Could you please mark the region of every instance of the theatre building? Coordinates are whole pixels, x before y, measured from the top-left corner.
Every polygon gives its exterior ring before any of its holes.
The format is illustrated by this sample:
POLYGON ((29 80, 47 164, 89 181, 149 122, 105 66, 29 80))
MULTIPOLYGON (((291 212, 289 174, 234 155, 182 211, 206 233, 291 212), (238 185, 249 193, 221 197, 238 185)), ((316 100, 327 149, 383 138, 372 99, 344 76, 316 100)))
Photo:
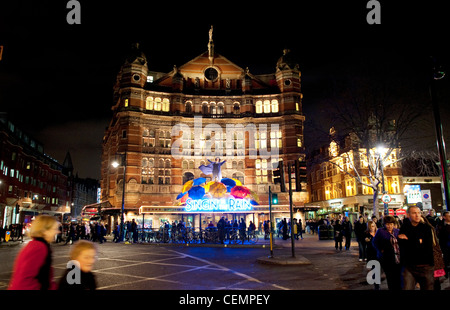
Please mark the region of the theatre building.
MULTIPOLYGON (((274 72, 262 75, 255 75, 247 68, 240 67, 216 51, 212 37, 211 27, 206 51, 181 66, 174 66, 172 71, 167 73, 151 71, 152 65, 158 59, 148 59, 136 43, 118 73, 114 91, 112 107, 113 115, 103 139, 101 178, 101 193, 102 201, 98 206, 101 214, 111 225, 120 221, 123 198, 125 221, 135 220, 140 224, 144 221, 146 227, 157 228, 166 221, 171 222, 181 220, 195 227, 204 227, 212 221, 215 225, 222 215, 230 220, 243 218, 258 225, 269 218, 268 190, 278 194, 279 202, 271 209, 274 219, 289 218, 289 194, 281 191, 281 184, 273 182, 279 161, 295 166, 295 162, 304 161, 303 124, 301 83, 299 67, 291 58, 288 50, 283 51, 278 61, 273 64, 274 72), (196 208, 201 204, 188 204, 182 199, 190 188, 189 181, 207 180, 201 185, 212 184, 214 175, 206 174, 199 167, 206 166, 217 159, 222 162, 220 179, 230 179, 248 190, 252 204, 231 201, 232 206, 247 206, 240 208, 228 208, 226 203, 219 208, 210 207, 196 208)), ((301 184, 293 179, 291 187, 298 189, 293 194, 293 207, 301 209, 305 201, 306 191, 300 191, 301 184)), ((287 174, 284 174, 287 189, 287 174)))

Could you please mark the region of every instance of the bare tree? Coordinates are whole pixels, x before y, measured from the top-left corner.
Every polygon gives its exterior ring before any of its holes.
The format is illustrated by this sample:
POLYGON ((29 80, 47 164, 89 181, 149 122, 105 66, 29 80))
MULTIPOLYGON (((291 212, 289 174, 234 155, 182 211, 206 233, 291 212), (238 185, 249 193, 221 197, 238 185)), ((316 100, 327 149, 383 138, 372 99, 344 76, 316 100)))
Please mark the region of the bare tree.
POLYGON ((369 78, 361 78, 344 81, 341 85, 335 84, 335 88, 341 91, 335 91, 335 97, 328 102, 330 123, 337 128, 339 132, 347 134, 345 146, 338 155, 344 159, 344 163, 329 159, 331 163, 363 185, 373 189, 373 208, 374 214, 378 214, 378 197, 383 180, 384 168, 388 166, 401 166, 399 162, 406 158, 413 156, 417 157, 421 150, 420 145, 408 143, 407 137, 412 133, 417 132, 427 124, 424 120, 424 116, 430 111, 429 100, 424 92, 418 95, 416 89, 410 89, 411 85, 402 85, 385 81, 380 82, 369 78))

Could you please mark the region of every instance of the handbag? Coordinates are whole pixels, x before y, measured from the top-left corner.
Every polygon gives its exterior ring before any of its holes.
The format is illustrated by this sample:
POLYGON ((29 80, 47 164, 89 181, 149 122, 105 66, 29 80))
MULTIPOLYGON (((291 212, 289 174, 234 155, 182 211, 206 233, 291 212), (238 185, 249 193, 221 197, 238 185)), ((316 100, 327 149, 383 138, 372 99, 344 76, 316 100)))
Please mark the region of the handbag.
POLYGON ((437 240, 436 233, 433 227, 432 231, 433 239, 433 247, 434 267, 434 277, 437 278, 443 276, 445 276, 445 265, 442 251, 437 240))

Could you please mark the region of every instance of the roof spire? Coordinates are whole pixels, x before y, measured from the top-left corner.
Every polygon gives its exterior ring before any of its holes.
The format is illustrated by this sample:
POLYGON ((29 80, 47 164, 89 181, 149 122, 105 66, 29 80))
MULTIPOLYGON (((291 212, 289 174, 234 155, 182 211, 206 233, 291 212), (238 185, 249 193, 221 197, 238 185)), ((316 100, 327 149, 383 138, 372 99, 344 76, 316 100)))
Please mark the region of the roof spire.
POLYGON ((214 45, 212 37, 213 35, 213 27, 211 24, 211 27, 209 31, 209 35, 208 50, 208 56, 211 64, 212 64, 214 56, 214 45))

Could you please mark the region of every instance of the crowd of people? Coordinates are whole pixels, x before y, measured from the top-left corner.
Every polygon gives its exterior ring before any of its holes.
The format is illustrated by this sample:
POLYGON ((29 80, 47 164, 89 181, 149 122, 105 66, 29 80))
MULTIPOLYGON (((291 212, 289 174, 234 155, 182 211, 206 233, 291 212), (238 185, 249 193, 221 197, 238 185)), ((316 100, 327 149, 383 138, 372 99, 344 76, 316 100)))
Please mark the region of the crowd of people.
POLYGON ((85 240, 102 243, 107 241, 105 237, 107 234, 108 229, 108 225, 103 223, 103 221, 97 221, 90 223, 71 223, 64 225, 59 225, 59 232, 56 237, 56 243, 63 242, 66 244, 75 242, 79 240, 85 240))
MULTIPOLYGON (((384 216, 380 221, 375 216, 370 219, 361 216, 352 224, 347 216, 333 220, 306 221, 306 232, 313 234, 318 226, 323 225, 333 227, 335 248, 337 252, 350 249, 352 237, 356 237, 358 245, 359 261, 377 261, 385 275, 387 284, 389 290, 414 290, 419 286, 421 290, 440 289, 440 277, 448 278, 450 259, 450 212, 445 211, 440 218, 431 213, 425 216, 419 206, 410 206, 407 211, 407 215, 403 220, 393 216, 384 216)), ((94 242, 104 242, 107 228, 101 221, 90 224, 71 224, 67 229, 66 244, 73 241, 70 258, 79 262, 79 270, 83 284, 78 286, 68 282, 69 278, 63 276, 59 285, 54 283, 50 242, 62 242, 63 227, 51 216, 42 215, 37 217, 30 229, 29 234, 32 239, 20 252, 15 262, 9 289, 95 289, 96 285, 95 276, 91 273, 96 257, 97 249, 94 242)), ((295 219, 292 226, 289 220, 283 219, 277 225, 277 234, 286 240, 292 234, 297 238, 302 238, 302 221, 295 219)), ((239 229, 248 229, 244 220, 231 222, 223 217, 217 224, 217 229, 223 232, 222 241, 228 227, 239 229)), ((127 239, 132 241, 137 235, 136 224, 134 220, 126 224, 127 239)), ((260 225, 266 235, 271 228, 268 220, 260 225)), ((380 283, 376 282, 373 288, 380 289, 380 283)), ((251 229, 256 230, 255 224, 251 223, 251 229)), ((171 225, 177 229, 181 223, 171 225)), ((116 225, 115 230, 120 228, 116 225)))
MULTIPOLYGON (((441 217, 436 217, 431 210, 426 216, 419 206, 410 206, 407 211, 407 216, 403 219, 392 216, 384 216, 380 221, 374 216, 369 220, 361 215, 352 225, 346 216, 331 223, 334 229, 334 238, 336 251, 342 251, 342 243, 345 242, 345 249, 349 251, 353 231, 358 244, 359 256, 359 261, 369 261, 374 260, 378 261, 385 275, 389 290, 413 290, 418 286, 423 290, 440 289, 440 277, 444 276, 448 278, 450 258, 450 213, 445 211, 441 217)), ((375 289, 379 289, 379 283, 374 283, 375 289)))

